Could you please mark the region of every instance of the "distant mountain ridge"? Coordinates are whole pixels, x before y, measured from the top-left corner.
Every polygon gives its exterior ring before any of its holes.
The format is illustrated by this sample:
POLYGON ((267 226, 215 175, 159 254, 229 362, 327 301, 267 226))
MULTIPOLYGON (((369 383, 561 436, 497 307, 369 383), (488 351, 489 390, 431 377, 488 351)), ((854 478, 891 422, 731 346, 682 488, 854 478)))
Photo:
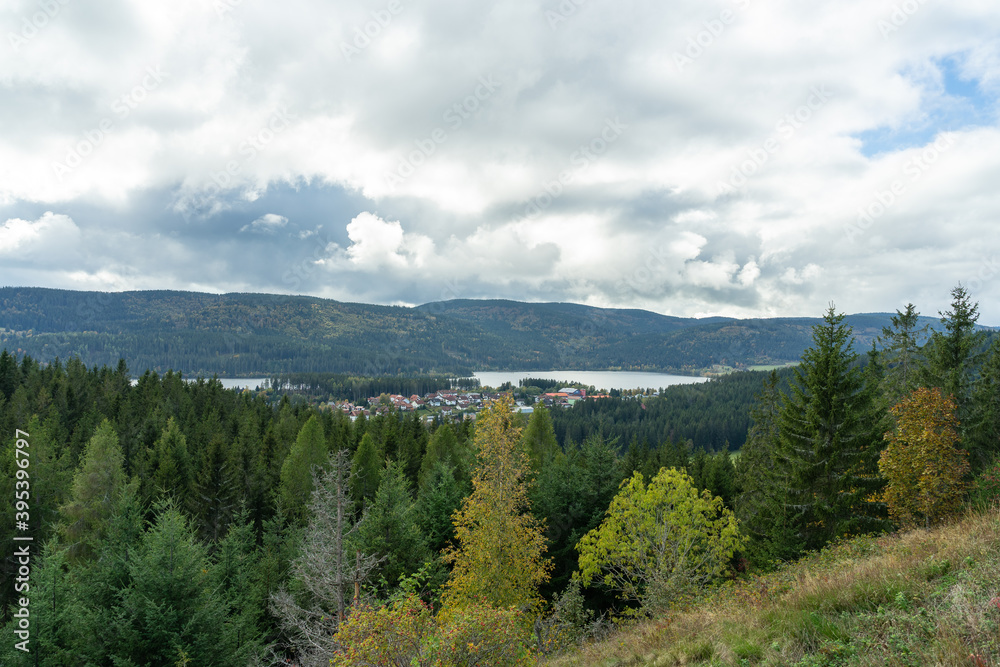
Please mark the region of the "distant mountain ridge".
MULTIPOLYGON (((89 292, 23 287, 0 288, 0 346, 44 360, 78 355, 87 364, 114 364, 123 357, 134 372, 177 370, 189 374, 245 376, 293 372, 337 372, 371 376, 424 373, 468 374, 475 370, 615 369, 693 373, 719 363, 735 367, 796 361, 811 342, 811 328, 820 318, 735 319, 722 317, 679 318, 636 309, 597 308, 573 303, 530 303, 502 300, 458 300, 425 304, 414 308, 348 303, 313 297, 247 293, 213 294, 173 291, 89 292)), ((862 352, 889 322, 889 313, 848 315, 862 352)), ((938 325, 938 319, 922 318, 927 324, 938 325)))

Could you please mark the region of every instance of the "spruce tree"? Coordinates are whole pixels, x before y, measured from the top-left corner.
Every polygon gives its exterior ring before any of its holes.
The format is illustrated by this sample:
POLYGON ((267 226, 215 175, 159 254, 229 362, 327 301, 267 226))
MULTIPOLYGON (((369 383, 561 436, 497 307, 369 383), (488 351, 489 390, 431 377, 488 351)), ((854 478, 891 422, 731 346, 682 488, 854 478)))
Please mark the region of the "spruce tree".
POLYGON ((884 420, 878 417, 875 389, 866 385, 853 348, 852 330, 831 305, 820 324, 813 327, 813 346, 804 352, 800 366, 796 367, 790 393, 782 397, 778 426, 780 447, 779 462, 788 476, 789 496, 786 502, 800 538, 807 549, 819 548, 838 536, 880 530, 886 526, 884 506, 873 500, 883 484, 878 472, 878 459, 882 446, 884 420))
POLYGON ((919 381, 925 362, 921 345, 926 336, 927 326, 919 327, 919 314, 912 303, 908 303, 903 311, 898 311, 891 319, 891 327, 883 327, 882 332, 878 339, 883 349, 882 353, 886 370, 882 386, 888 405, 894 405, 904 396, 910 393, 919 385, 919 381))
POLYGON ((355 502, 363 506, 375 493, 380 485, 384 456, 382 450, 377 444, 371 432, 366 432, 362 438, 359 446, 353 457, 351 464, 351 493, 355 502))
POLYGON ((957 417, 964 423, 968 415, 967 411, 976 362, 984 334, 975 330, 978 317, 978 304, 973 303, 967 289, 960 284, 951 291, 952 299, 951 309, 941 314, 941 321, 945 331, 934 331, 927 347, 928 364, 923 376, 924 386, 941 388, 945 394, 953 396, 958 406, 957 417))
POLYGON ((70 501, 60 509, 63 517, 62 534, 73 559, 89 557, 103 537, 113 508, 125 486, 126 480, 123 469, 123 457, 116 432, 106 419, 100 425, 86 447, 81 466, 74 476, 70 501))
POLYGON ((779 414, 780 402, 779 377, 775 371, 771 371, 751 411, 751 423, 746 442, 742 448, 736 469, 739 492, 735 507, 742 531, 750 539, 745 550, 751 562, 758 566, 765 566, 794 557, 801 549, 801 544, 791 525, 788 503, 789 477, 787 468, 780 464, 779 414))
POLYGON ((143 481, 147 484, 146 498, 154 501, 166 498, 173 498, 177 507, 187 507, 193 492, 194 469, 187 443, 187 439, 174 418, 170 416, 166 427, 152 449, 148 471, 148 477, 143 481))
POLYGON ((289 453, 282 466, 279 490, 279 494, 285 514, 293 521, 299 523, 304 522, 306 505, 313 490, 313 482, 314 468, 323 465, 327 459, 326 443, 321 424, 314 414, 302 427, 289 453))
POLYGON ((543 403, 538 403, 534 408, 523 436, 524 445, 531 465, 536 474, 545 466, 551 463, 560 452, 552 422, 551 416, 543 403))
POLYGON ((379 557, 382 561, 373 574, 374 578, 382 577, 390 587, 396 585, 401 576, 415 572, 430 555, 423 535, 417 523, 415 502, 411 493, 411 486, 402 462, 389 461, 383 471, 380 485, 358 530, 357 547, 364 553, 379 557))
POLYGON ((980 373, 973 386, 970 426, 966 431, 965 447, 969 450, 971 463, 975 469, 980 469, 1000 455, 1000 336, 996 336, 990 347, 985 361, 980 369, 980 373))

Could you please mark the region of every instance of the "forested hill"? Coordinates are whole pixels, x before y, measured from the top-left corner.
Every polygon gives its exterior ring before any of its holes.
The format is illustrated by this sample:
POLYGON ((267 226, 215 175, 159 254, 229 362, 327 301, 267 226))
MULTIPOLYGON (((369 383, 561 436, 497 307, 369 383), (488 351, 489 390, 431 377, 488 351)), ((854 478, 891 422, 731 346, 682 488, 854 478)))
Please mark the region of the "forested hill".
MULTIPOLYGON (((737 320, 722 318, 677 318, 635 309, 603 309, 574 304, 455 300, 409 308, 346 303, 312 297, 253 294, 216 295, 190 292, 156 291, 109 293, 9 287, 0 289, 0 346, 41 359, 79 357, 88 365, 113 365, 124 357, 133 371, 174 369, 189 374, 240 376, 294 372, 338 372, 370 376, 421 373, 467 374, 474 370, 623 369, 691 373, 718 363, 737 367, 797 360, 810 341, 811 329, 818 318, 737 320)), ((848 316, 862 347, 868 346, 883 325, 888 324, 888 314, 848 316)))

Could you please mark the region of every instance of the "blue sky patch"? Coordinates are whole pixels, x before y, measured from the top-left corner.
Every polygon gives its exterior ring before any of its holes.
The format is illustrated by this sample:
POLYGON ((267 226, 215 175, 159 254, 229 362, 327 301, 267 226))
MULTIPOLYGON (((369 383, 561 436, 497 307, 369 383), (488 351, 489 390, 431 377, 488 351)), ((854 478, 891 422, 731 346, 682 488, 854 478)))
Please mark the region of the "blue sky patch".
POLYGON ((997 96, 983 89, 978 79, 962 74, 962 55, 953 55, 933 60, 931 70, 903 72, 905 76, 923 89, 921 108, 909 117, 901 118, 898 125, 885 125, 853 135, 862 140, 861 153, 867 157, 927 145, 941 132, 964 130, 991 125, 997 121, 997 96))

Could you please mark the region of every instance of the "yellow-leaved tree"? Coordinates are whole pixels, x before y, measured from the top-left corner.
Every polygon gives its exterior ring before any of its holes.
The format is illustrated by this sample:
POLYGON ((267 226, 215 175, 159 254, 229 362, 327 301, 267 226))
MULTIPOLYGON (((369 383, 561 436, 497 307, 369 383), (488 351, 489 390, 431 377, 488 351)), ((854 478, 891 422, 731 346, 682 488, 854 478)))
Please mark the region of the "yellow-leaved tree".
POLYGON ((644 611, 656 611, 675 603, 677 598, 711 582, 726 571, 733 553, 746 542, 739 534, 736 517, 723 506, 723 501, 706 490, 699 492, 690 476, 673 468, 661 468, 648 485, 639 471, 623 482, 600 526, 586 534, 577 545, 582 583, 588 586, 595 577, 619 593, 623 600, 640 604, 644 611))
POLYGON ((549 578, 551 563, 544 556, 546 545, 543 524, 529 513, 528 486, 529 462, 521 444, 521 429, 516 425, 513 399, 507 395, 490 403, 477 419, 474 441, 477 459, 472 481, 473 490, 453 517, 456 546, 445 551, 444 560, 454 565, 442 597, 442 615, 446 618, 466 607, 483 604, 499 608, 537 609, 541 602, 537 588, 549 578))
POLYGON ((885 434, 888 444, 880 456, 879 471, 887 482, 884 495, 891 517, 904 526, 924 525, 929 526, 959 509, 966 487, 964 479, 969 469, 968 454, 957 446, 959 440, 955 401, 936 388, 919 387, 890 409, 896 421, 896 429, 885 434))

